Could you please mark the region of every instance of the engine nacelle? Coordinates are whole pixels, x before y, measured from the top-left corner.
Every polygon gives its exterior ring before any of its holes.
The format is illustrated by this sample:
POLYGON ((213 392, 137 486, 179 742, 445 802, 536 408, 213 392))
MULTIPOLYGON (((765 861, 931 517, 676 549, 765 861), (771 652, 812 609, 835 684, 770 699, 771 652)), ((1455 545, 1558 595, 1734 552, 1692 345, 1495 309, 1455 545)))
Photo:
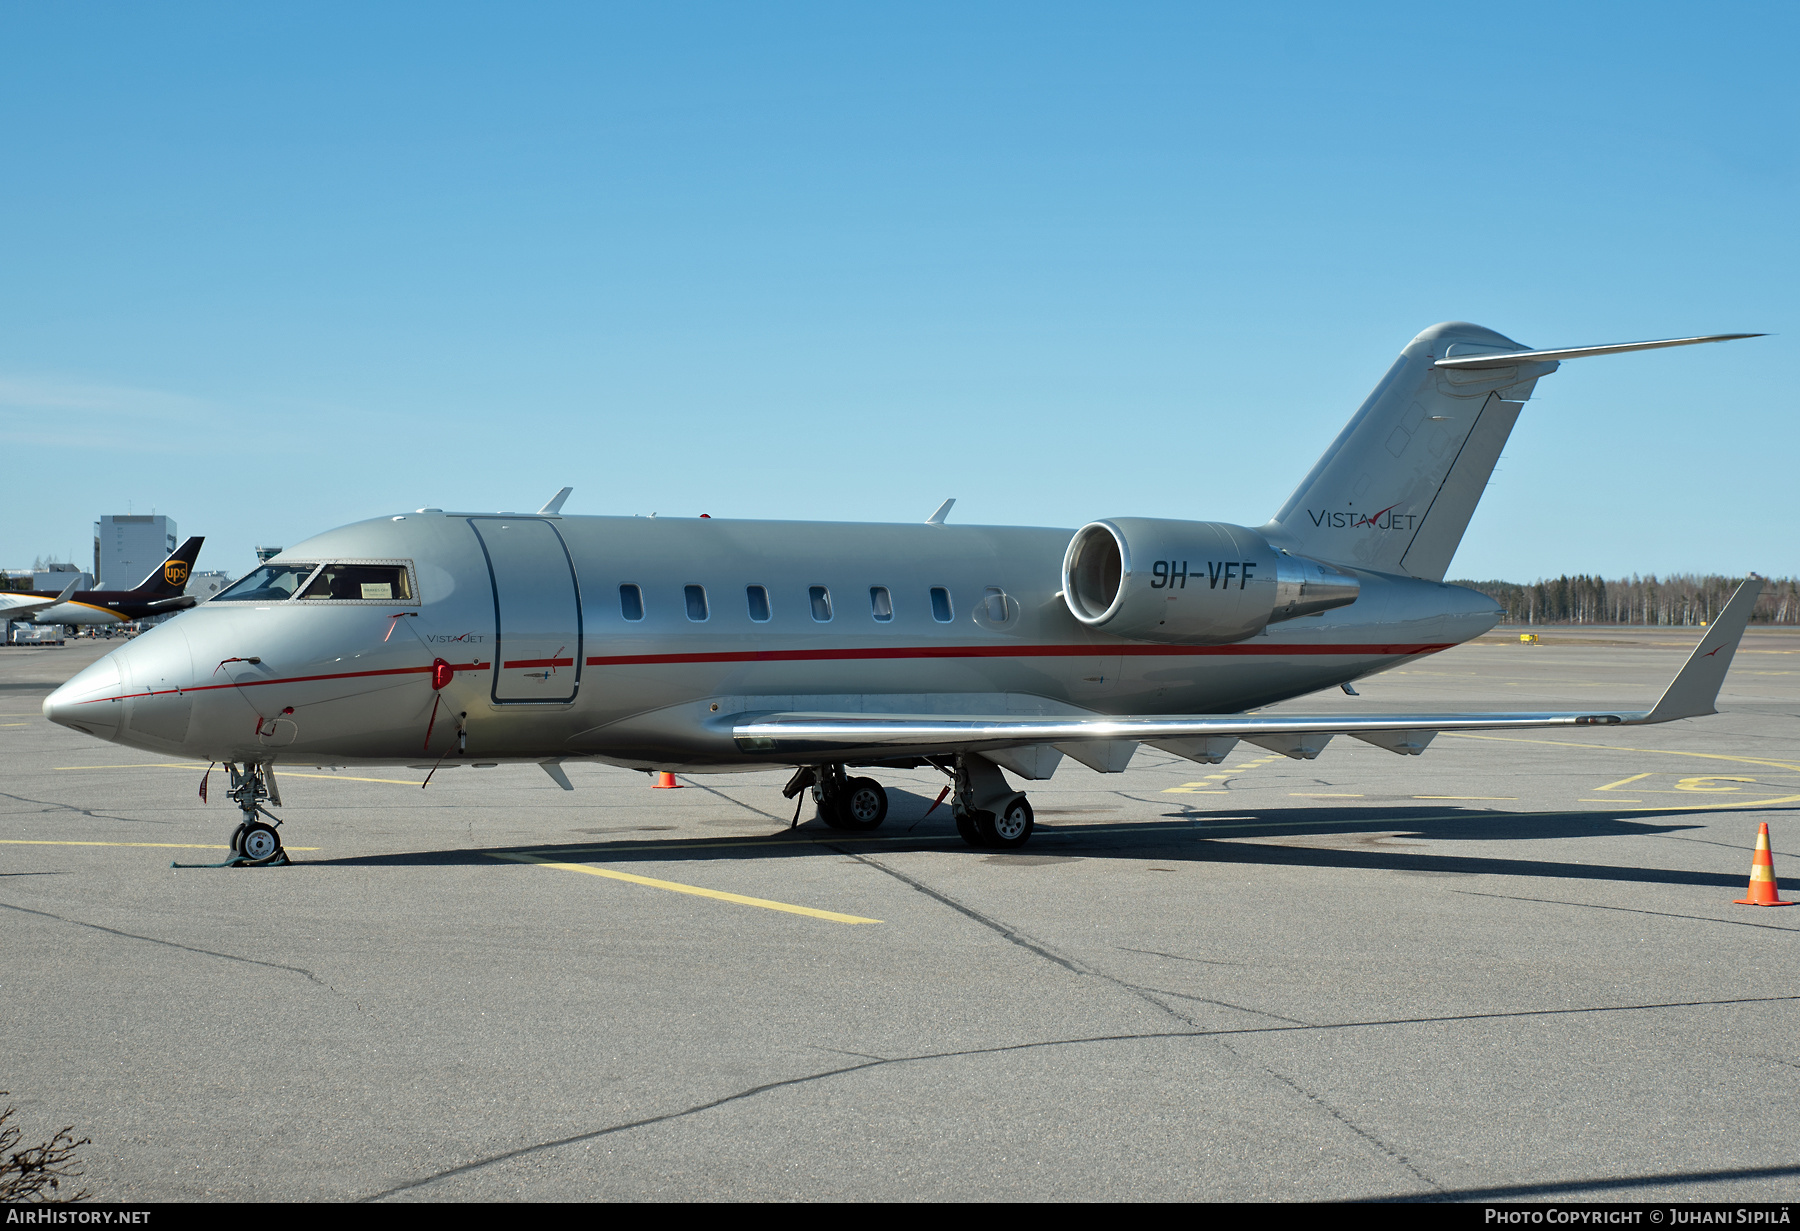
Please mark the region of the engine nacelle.
POLYGON ((1072 614, 1083 623, 1131 639, 1192 644, 1224 644, 1254 636, 1268 624, 1348 605, 1356 600, 1361 586, 1356 578, 1331 566, 1274 548, 1259 532, 1236 525, 1136 518, 1094 521, 1077 532, 1067 550, 1063 567, 1063 596, 1072 614))

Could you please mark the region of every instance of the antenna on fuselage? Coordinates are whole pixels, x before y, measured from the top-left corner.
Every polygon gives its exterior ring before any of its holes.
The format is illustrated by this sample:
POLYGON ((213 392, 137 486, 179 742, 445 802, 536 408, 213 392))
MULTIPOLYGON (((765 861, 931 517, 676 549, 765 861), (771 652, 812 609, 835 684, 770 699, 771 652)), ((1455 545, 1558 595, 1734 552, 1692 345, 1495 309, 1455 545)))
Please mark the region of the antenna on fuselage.
POLYGON ((564 502, 572 492, 572 487, 564 486, 539 510, 539 515, 559 515, 564 502))
POLYGON ((950 498, 945 500, 927 520, 926 524, 937 525, 943 525, 952 507, 956 502, 956 498, 950 498))

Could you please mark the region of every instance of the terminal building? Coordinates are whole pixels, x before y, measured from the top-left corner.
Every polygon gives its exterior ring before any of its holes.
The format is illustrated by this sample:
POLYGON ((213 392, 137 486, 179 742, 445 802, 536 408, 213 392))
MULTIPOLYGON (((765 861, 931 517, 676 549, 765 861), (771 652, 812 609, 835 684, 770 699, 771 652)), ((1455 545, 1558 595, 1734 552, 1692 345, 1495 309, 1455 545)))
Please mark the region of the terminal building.
POLYGON ((106 515, 95 524, 94 566, 95 588, 121 590, 131 588, 143 580, 176 549, 179 542, 176 524, 170 517, 158 515, 106 515))

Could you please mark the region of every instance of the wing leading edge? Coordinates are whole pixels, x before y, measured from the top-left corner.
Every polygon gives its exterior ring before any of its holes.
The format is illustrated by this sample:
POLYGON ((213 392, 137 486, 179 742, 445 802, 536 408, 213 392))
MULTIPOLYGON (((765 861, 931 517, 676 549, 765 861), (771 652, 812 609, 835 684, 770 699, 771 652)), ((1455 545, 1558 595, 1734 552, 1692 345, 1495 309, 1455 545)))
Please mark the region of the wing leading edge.
POLYGON ((1762 579, 1752 574, 1736 591, 1654 707, 1646 711, 1590 711, 1509 713, 1127 716, 983 717, 806 713, 738 715, 730 719, 733 738, 742 752, 811 756, 849 750, 970 751, 1030 744, 1112 741, 1144 742, 1196 738, 1263 738, 1347 734, 1403 752, 1417 752, 1432 732, 1653 724, 1715 713, 1715 700, 1762 588, 1762 579), (1411 733, 1425 738, 1395 741, 1393 733, 1411 733))

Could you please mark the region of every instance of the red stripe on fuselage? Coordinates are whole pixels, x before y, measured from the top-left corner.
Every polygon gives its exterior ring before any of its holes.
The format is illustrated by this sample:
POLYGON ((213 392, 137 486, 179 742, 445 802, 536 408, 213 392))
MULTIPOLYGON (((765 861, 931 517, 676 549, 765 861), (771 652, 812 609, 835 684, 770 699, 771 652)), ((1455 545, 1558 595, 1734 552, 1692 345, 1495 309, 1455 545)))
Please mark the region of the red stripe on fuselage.
MULTIPOLYGON (((1154 646, 1137 644, 1111 647, 1080 645, 910 647, 607 656, 590 656, 585 661, 587 666, 830 661, 1056 657, 1159 656, 1326 656, 1387 657, 1422 655, 1453 648, 1455 643, 1411 643, 1403 644, 1240 644, 1213 646, 1154 646)), ((81 704, 221 689, 412 674, 428 674, 434 669, 430 665, 367 671, 249 680, 88 699, 81 704)), ((505 661, 505 668, 571 666, 573 659, 505 661)), ((454 672, 488 670, 492 663, 452 664, 454 672)))
MULTIPOLYGON (((428 665, 424 666, 292 677, 281 677, 192 686, 178 689, 153 690, 142 693, 86 699, 80 704, 91 704, 103 701, 121 701, 127 699, 246 687, 412 674, 429 674, 435 669, 428 665)), ((491 662, 461 665, 452 664, 452 671, 486 670, 491 667, 491 662)))

